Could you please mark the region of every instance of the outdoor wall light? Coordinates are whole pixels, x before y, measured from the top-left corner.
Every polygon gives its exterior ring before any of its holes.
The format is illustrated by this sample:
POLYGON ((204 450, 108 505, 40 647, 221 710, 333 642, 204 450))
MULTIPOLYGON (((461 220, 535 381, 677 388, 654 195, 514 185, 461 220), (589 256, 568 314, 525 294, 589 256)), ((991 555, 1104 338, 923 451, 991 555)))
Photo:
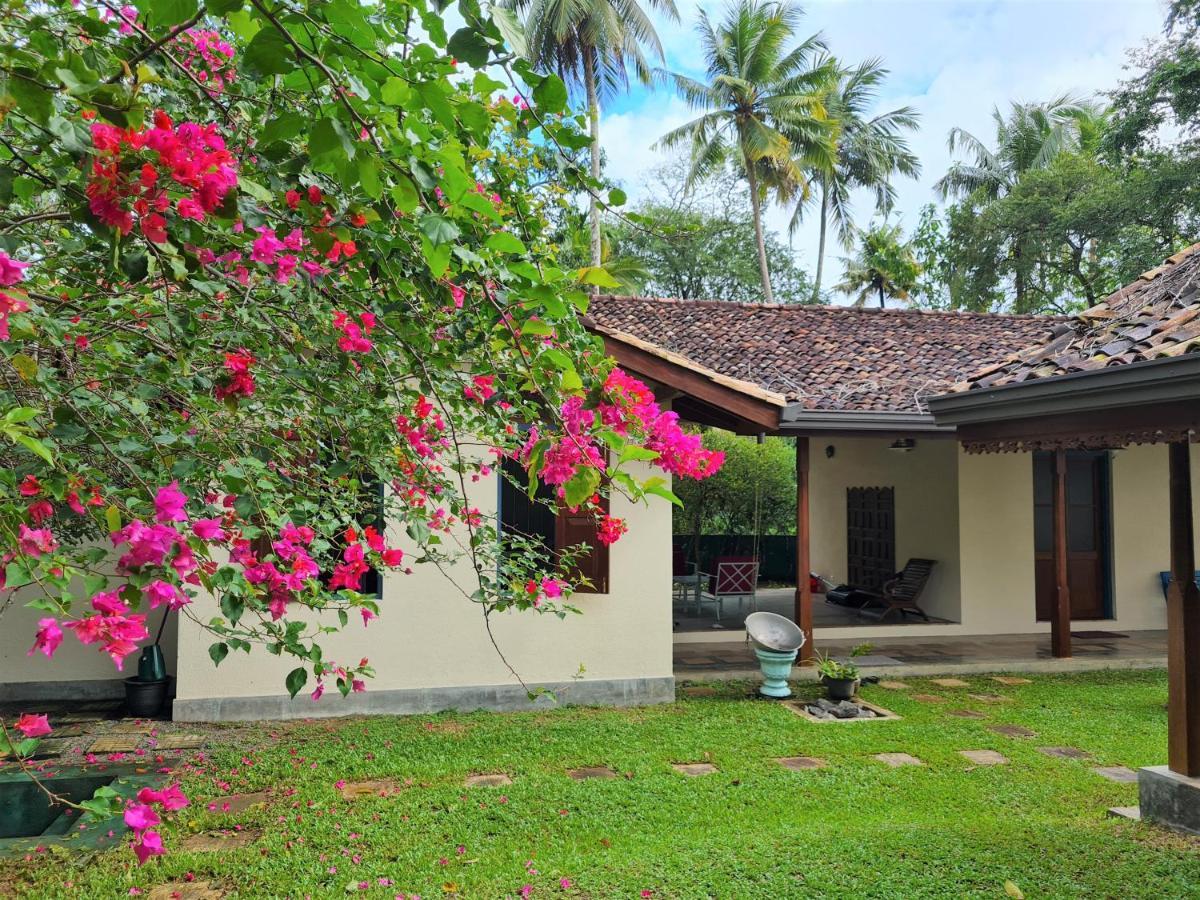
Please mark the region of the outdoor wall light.
POLYGON ((831 459, 835 456, 836 450, 835 446, 831 444, 825 448, 825 453, 826 457, 831 459))
POLYGON ((893 441, 889 447, 891 450, 908 453, 915 449, 915 440, 911 438, 901 438, 893 441))

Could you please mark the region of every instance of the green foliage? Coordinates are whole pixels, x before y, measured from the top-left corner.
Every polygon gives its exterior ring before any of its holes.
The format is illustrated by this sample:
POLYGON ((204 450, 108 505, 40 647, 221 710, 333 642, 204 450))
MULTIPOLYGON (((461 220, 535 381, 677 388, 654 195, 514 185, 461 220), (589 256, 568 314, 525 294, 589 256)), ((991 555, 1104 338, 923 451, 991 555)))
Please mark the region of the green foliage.
POLYGON ((854 305, 860 307, 877 299, 881 308, 885 307, 887 299, 907 300, 910 292, 917 283, 920 269, 912 248, 903 238, 900 226, 881 224, 859 232, 858 249, 855 256, 845 260, 846 266, 842 282, 835 287, 841 292, 854 296, 854 305))

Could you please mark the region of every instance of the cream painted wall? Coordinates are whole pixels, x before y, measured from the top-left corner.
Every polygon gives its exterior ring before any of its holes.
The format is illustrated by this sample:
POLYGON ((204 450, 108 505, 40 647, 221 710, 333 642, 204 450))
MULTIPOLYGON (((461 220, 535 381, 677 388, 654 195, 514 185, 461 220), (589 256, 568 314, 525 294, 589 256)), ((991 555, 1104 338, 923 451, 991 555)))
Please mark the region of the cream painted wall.
MULTIPOLYGON (((577 596, 573 602, 584 612, 564 620, 531 612, 498 614, 493 619, 496 641, 516 671, 529 683, 569 681, 582 671, 583 679, 655 678, 672 676, 670 585, 670 505, 657 497, 637 506, 620 496, 612 500, 612 514, 626 518, 630 531, 611 548, 610 594, 577 596)), ((431 565, 415 565, 413 575, 390 574, 385 577, 380 617, 364 628, 356 618, 344 632, 324 640, 325 659, 353 662, 367 656, 378 671, 367 690, 517 684, 489 641, 479 607, 465 598, 446 576, 431 565)), ((208 655, 209 638, 193 621, 181 624, 177 695, 180 700, 282 695, 284 675, 298 664, 293 658, 278 658, 262 651, 230 654, 215 673, 208 655)), ((494 475, 472 486, 473 501, 486 515, 496 512, 498 484, 494 475)), ((450 571, 470 593, 466 568, 460 565, 450 571)), ((333 705, 340 699, 335 693, 320 702, 333 705)), ((204 618, 199 600, 196 611, 204 618)))
POLYGON ((810 487, 811 556, 814 570, 839 582, 847 578, 847 528, 846 491, 848 487, 895 487, 896 568, 900 568, 908 558, 928 558, 938 561, 920 603, 931 615, 957 622, 959 614, 958 478, 956 444, 953 440, 918 439, 914 450, 906 453, 888 449, 891 439, 832 438, 811 440, 810 487), (827 457, 826 447, 833 446, 835 455, 827 457))

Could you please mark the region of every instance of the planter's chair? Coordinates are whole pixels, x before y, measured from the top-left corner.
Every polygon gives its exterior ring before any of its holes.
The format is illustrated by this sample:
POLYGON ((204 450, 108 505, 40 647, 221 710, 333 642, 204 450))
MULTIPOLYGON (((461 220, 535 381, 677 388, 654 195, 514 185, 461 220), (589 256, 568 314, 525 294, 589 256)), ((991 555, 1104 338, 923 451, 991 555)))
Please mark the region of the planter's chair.
POLYGON ((919 605, 918 601, 931 575, 932 568, 937 562, 933 560, 913 558, 909 560, 903 570, 884 584, 878 592, 862 591, 868 598, 867 603, 859 609, 859 615, 877 618, 882 622, 890 613, 899 612, 902 618, 911 613, 919 614, 925 621, 930 621, 929 617, 919 605))
POLYGON ((716 619, 720 621, 723 605, 726 600, 736 600, 740 611, 743 600, 749 600, 753 611, 757 611, 756 594, 759 565, 754 557, 719 557, 715 560, 716 572, 709 580, 709 590, 700 593, 697 600, 697 615, 701 610, 704 603, 713 603, 716 607, 716 619))

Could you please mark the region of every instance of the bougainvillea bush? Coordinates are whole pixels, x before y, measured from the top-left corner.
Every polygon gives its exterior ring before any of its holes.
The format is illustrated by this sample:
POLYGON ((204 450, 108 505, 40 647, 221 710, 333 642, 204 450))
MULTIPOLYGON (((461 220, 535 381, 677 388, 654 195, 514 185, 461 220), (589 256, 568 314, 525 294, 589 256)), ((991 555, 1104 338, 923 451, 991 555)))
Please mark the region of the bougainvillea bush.
MULTIPOLYGON (((607 282, 602 270, 557 268, 544 234, 545 212, 568 191, 602 189, 579 174, 573 157, 586 146, 560 80, 531 72, 504 48, 513 21, 465 0, 449 13, 418 0, 145 0, 135 6, 92 0, 0 0, 0 552, 4 579, 0 610, 21 602, 40 610, 30 652, 51 659, 64 640, 93 646, 121 668, 148 638, 146 611, 164 606, 208 629, 215 665, 231 652, 270 652, 295 657, 288 691, 364 690, 371 662, 325 659, 320 637, 350 620, 389 614, 361 590, 367 571, 448 563, 482 618, 508 607, 563 614, 572 592, 570 554, 548 561, 534 542, 504 536, 465 501, 467 485, 512 458, 524 464, 529 488, 596 515, 600 540, 617 540, 626 526, 603 512, 607 492, 669 494, 667 474, 703 478, 722 463, 655 403, 646 386, 614 367, 579 322, 589 288, 607 282), (664 474, 638 482, 621 469, 632 460, 653 462, 664 474), (219 615, 199 620, 191 602, 204 591, 219 600, 219 615), (407 552, 390 542, 406 531, 407 552)), ((170 786, 121 809, 102 796, 85 805, 92 815, 124 814, 140 859, 163 851, 154 824, 187 800, 170 786)), ((33 715, 1 723, 5 750, 24 758, 54 723, 33 715)))

